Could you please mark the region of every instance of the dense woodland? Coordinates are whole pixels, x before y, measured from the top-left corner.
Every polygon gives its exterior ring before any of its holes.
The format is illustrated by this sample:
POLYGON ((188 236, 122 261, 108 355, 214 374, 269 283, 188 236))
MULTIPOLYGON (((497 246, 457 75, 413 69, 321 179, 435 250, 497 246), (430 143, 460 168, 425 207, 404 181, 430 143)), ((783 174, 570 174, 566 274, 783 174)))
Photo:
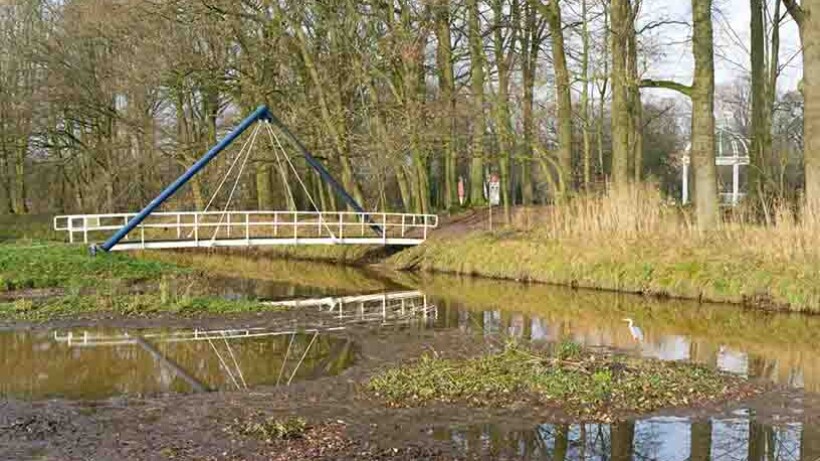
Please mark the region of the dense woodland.
MULTIPOLYGON (((463 177, 468 205, 485 205, 484 182, 490 173, 500 176, 503 207, 549 203, 579 194, 622 190, 639 181, 655 182, 670 199, 680 197, 681 156, 691 149, 695 207, 700 227, 714 227, 719 219, 719 190, 724 182, 714 160, 722 138, 716 135, 716 124, 747 140, 753 164, 743 176, 748 201, 764 211, 775 201, 820 201, 820 56, 820 21, 811 15, 819 0, 751 0, 751 42, 746 44, 749 72, 728 85, 715 86, 715 7, 710 0, 691 0, 689 44, 694 62, 692 82, 647 79, 647 70, 662 51, 652 37, 675 21, 646 21, 640 0, 59 0, 13 0, 0 4, 0 213, 93 212, 137 210, 259 104, 267 104, 367 208, 432 212, 457 208, 458 179, 463 177), (777 80, 784 66, 780 45, 780 27, 790 20, 799 26, 805 75, 797 92, 777 92, 777 80)), ((266 209, 307 206, 300 191, 288 191, 294 181, 268 148, 255 150, 241 183, 239 207, 266 209)), ((227 169, 228 152, 175 197, 175 208, 202 209, 227 169)), ((343 206, 294 153, 289 151, 308 188, 326 210, 343 206)))

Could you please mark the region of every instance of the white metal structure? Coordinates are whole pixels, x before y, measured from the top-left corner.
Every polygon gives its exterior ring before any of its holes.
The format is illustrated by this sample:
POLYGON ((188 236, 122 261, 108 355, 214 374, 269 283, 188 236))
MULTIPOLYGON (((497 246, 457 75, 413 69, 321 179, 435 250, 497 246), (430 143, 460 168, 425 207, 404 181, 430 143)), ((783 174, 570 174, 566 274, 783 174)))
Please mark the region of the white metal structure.
POLYGON ((402 292, 383 293, 340 297, 332 297, 283 301, 269 301, 264 304, 285 307, 318 307, 320 312, 324 312, 332 315, 334 319, 341 321, 350 321, 358 323, 379 322, 386 324, 413 319, 429 320, 437 317, 437 309, 435 305, 429 304, 426 295, 419 291, 406 291, 402 292))
POLYGON ((438 318, 438 308, 428 302, 426 295, 419 291, 404 291, 363 295, 262 302, 268 305, 293 308, 310 307, 318 307, 322 316, 316 319, 323 325, 298 328, 290 324, 279 327, 258 327, 210 330, 206 329, 184 329, 168 333, 147 333, 132 335, 127 332, 113 335, 95 334, 84 331, 76 333, 72 330, 62 333, 55 331, 53 335, 54 341, 73 347, 113 346, 137 344, 140 339, 160 343, 169 343, 199 341, 209 341, 215 339, 239 339, 289 335, 296 333, 315 333, 341 331, 350 325, 375 322, 388 325, 408 323, 416 321, 426 322, 438 318))
MULTIPOLYGON (((216 211, 212 212, 160 212, 152 214, 121 241, 113 247, 112 251, 155 249, 269 246, 276 245, 331 245, 340 244, 395 245, 409 246, 421 244, 438 225, 438 216, 429 214, 334 212, 280 211, 216 211), (381 228, 381 236, 372 228, 381 228)), ((65 215, 54 217, 54 230, 67 232, 71 243, 80 241, 86 244, 119 229, 137 213, 115 213, 111 214, 65 215)))
POLYGON ((373 325, 380 326, 426 324, 438 318, 436 305, 429 304, 425 295, 418 291, 408 291, 330 298, 307 299, 267 302, 273 305, 280 306, 318 308, 317 320, 301 326, 295 322, 284 322, 280 326, 209 330, 205 329, 182 330, 158 333, 125 332, 118 334, 97 334, 86 331, 78 332, 53 332, 53 340, 69 347, 79 348, 139 346, 154 357, 159 363, 189 384, 193 390, 204 393, 212 389, 197 378, 194 372, 190 372, 169 358, 153 345, 160 343, 179 343, 207 341, 219 361, 220 366, 237 390, 248 389, 240 363, 233 351, 230 340, 240 341, 251 338, 286 336, 291 337, 276 384, 284 383, 289 386, 319 334, 340 331, 356 325, 373 325), (312 334, 312 338, 287 379, 285 367, 296 334, 312 334), (224 354, 219 353, 218 343, 224 343, 224 354))
MULTIPOLYGON (((748 143, 742 136, 724 128, 718 128, 716 131, 718 136, 717 149, 717 155, 715 159, 716 166, 732 166, 732 181, 731 192, 725 192, 719 193, 720 202, 735 207, 746 194, 740 191, 740 166, 749 166, 750 162, 748 143), (724 147, 724 143, 728 143, 728 153, 724 147)), ((685 206, 689 201, 689 168, 691 161, 689 153, 691 149, 691 145, 687 147, 686 154, 682 159, 682 202, 685 206)))

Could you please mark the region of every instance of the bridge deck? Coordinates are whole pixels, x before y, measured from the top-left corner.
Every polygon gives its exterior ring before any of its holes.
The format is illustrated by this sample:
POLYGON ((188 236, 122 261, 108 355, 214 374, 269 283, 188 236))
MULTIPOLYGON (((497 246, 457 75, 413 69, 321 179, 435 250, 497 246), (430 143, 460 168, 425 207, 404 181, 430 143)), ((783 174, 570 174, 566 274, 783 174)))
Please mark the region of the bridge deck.
MULTIPOLYGON (((413 246, 425 241, 430 231, 438 226, 437 215, 390 213, 254 211, 230 212, 165 212, 152 214, 111 249, 117 251, 152 249, 240 247, 287 245, 390 245, 413 246), (374 228, 381 229, 381 236, 374 228)), ((81 241, 85 243, 103 240, 134 217, 136 213, 65 215, 54 217, 54 230, 67 232, 70 243, 81 241)))

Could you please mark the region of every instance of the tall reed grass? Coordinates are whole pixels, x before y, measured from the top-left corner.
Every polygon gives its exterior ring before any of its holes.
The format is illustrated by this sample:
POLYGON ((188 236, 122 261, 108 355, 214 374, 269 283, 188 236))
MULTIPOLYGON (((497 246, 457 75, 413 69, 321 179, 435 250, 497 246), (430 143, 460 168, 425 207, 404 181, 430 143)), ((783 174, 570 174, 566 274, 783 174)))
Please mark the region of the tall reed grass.
POLYGON ((516 213, 510 227, 517 230, 526 230, 551 240, 582 239, 589 242, 633 242, 637 240, 667 241, 672 240, 678 245, 698 245, 742 247, 746 250, 781 258, 802 258, 813 255, 820 257, 820 202, 779 202, 768 204, 765 216, 748 203, 723 210, 721 223, 718 229, 703 231, 697 227, 693 209, 666 201, 654 184, 643 184, 630 187, 622 192, 603 195, 581 195, 548 207, 530 208, 516 213))
POLYGON ((399 253, 391 261, 396 267, 461 273, 602 289, 747 304, 759 307, 820 312, 820 248, 817 244, 820 227, 820 207, 809 205, 776 204, 770 208, 766 219, 759 219, 752 207, 726 208, 719 228, 706 231, 697 227, 692 209, 669 203, 652 185, 640 185, 618 194, 604 196, 577 196, 551 206, 518 209, 506 229, 489 232, 481 225, 449 232, 445 228, 422 246, 399 253))

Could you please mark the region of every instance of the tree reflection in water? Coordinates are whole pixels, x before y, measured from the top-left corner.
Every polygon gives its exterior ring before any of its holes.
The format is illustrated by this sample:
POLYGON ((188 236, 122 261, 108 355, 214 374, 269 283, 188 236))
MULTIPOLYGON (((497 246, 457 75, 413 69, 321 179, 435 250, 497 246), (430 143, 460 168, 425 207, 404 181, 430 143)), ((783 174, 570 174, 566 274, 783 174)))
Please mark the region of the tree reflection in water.
POLYGON ((662 417, 609 424, 592 423, 564 425, 543 424, 530 431, 506 432, 499 426, 490 424, 460 429, 444 429, 433 431, 438 439, 452 441, 462 452, 471 456, 514 459, 577 460, 661 460, 665 461, 704 460, 730 461, 737 460, 772 461, 814 461, 820 458, 820 429, 798 423, 779 425, 760 424, 748 411, 738 411, 733 417, 694 422, 684 418, 662 417))

